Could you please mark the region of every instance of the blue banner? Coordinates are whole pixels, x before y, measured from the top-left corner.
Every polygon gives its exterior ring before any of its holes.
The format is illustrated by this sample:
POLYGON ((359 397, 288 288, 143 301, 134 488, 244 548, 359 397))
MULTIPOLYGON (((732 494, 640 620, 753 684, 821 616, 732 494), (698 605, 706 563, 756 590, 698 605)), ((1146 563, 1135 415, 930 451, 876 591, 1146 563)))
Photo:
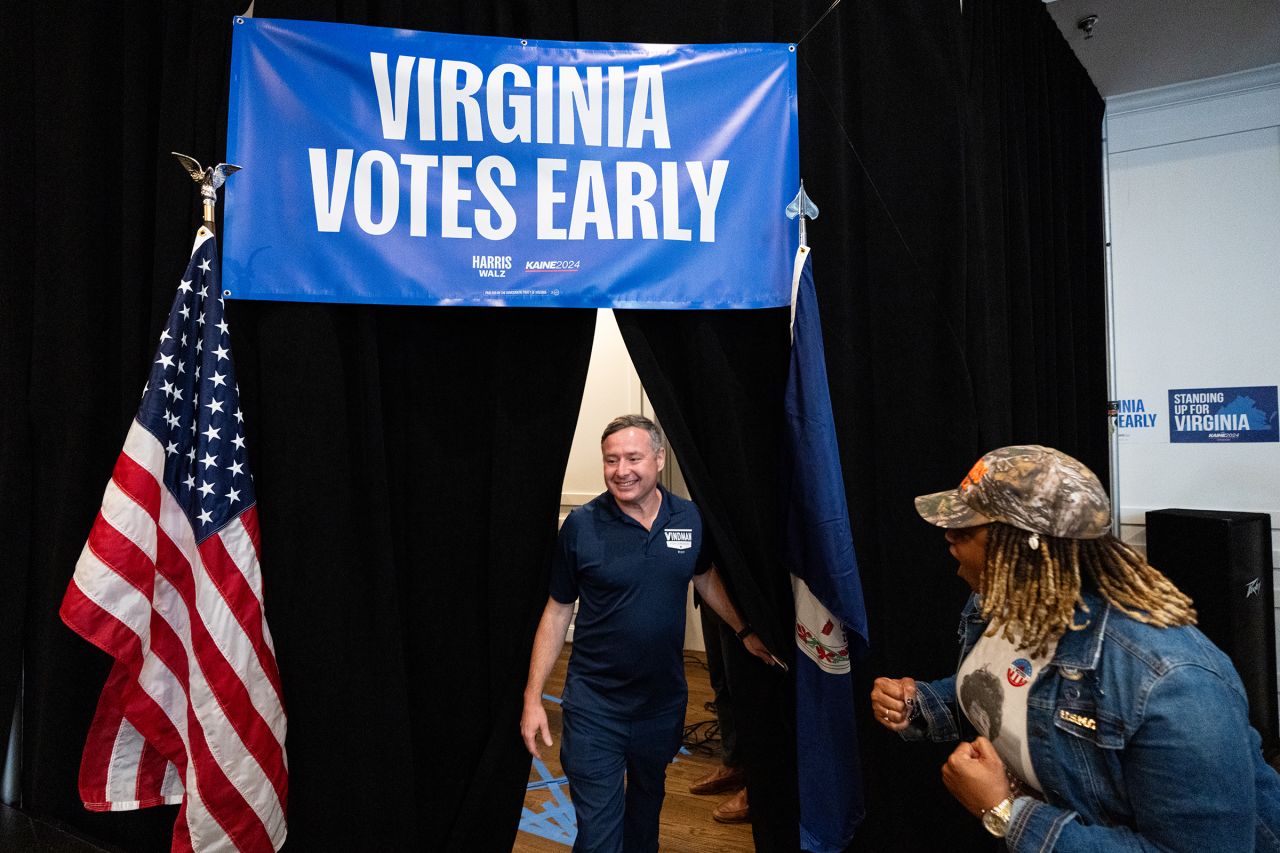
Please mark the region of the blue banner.
POLYGON ((1200 443, 1277 442, 1280 438, 1277 420, 1277 386, 1248 386, 1244 387, 1180 389, 1168 390, 1170 439, 1174 443, 1200 443))
POLYGON ((799 186, 794 47, 783 44, 665 45, 541 42, 309 22, 235 18, 226 159, 244 168, 226 184, 223 281, 232 298, 437 305, 658 308, 755 308, 788 304, 787 280, 798 237, 783 211, 799 186))

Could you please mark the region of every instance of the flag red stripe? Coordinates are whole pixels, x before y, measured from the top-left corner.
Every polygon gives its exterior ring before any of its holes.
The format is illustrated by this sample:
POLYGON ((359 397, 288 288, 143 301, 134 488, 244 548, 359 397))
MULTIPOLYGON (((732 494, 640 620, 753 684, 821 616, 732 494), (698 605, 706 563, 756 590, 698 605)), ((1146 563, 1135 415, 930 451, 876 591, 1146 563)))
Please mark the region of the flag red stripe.
POLYGON ((261 554, 260 533, 259 523, 257 515, 256 505, 249 508, 240 515, 239 519, 248 533, 254 548, 256 558, 260 559, 261 554))
POLYGON ((116 529, 100 510, 91 529, 87 542, 88 549, 118 575, 134 587, 148 599, 152 596, 154 581, 154 563, 151 557, 132 540, 116 529))
POLYGON ((150 801, 161 799, 157 793, 163 781, 169 761, 165 757, 154 745, 149 738, 144 744, 143 751, 138 763, 135 790, 135 799, 139 800, 144 806, 154 804, 150 801))
MULTIPOLYGON (((187 732, 191 761, 195 771, 195 783, 205 810, 234 839, 238 837, 253 838, 255 843, 265 843, 266 831, 256 813, 248 804, 241 793, 229 779, 209 749, 203 733, 202 721, 198 718, 195 706, 189 699, 186 704, 187 732), (256 824, 256 829, 246 829, 247 824, 256 824)), ((180 637, 166 621, 159 620, 153 636, 153 652, 176 675, 184 690, 190 695, 190 685, 187 653, 180 637)), ((267 840, 264 846, 238 846, 244 850, 271 850, 273 846, 267 840)), ((159 707, 152 704, 155 712, 169 722, 159 707)), ((157 726, 163 724, 148 713, 151 724, 157 726)), ((143 691, 136 691, 140 700, 150 697, 143 691)), ((192 626, 200 624, 197 619, 192 626)))
POLYGON ((209 577, 215 582, 240 626, 252 643, 257 656, 276 694, 277 701, 283 706, 283 695, 275 659, 262 631, 263 619, 259 601, 219 536, 213 536, 200 544, 199 551, 209 577))
MULTIPOLYGON (((133 639, 117 658, 103 690, 87 740, 80 772, 79 790, 86 805, 97 804, 109 810, 106 794, 107 776, 121 718, 127 717, 136 729, 185 775, 187 758, 181 736, 155 700, 144 690, 135 689, 142 665, 141 648, 138 637, 121 624, 122 631, 133 639)), ((113 617, 84 596, 74 581, 68 588, 61 610, 63 621, 78 632, 81 618, 88 614, 105 621, 115 621, 113 617)), ((185 653, 178 642, 176 652, 172 641, 177 638, 163 621, 157 617, 153 630, 153 640, 160 639, 157 655, 173 670, 185 672, 185 653)))
MULTIPOLYGON (((228 778, 209 748, 193 707, 189 712, 190 749, 192 760, 197 769, 199 795, 208 811, 240 851, 273 851, 274 847, 265 827, 254 810, 228 778)), ((193 842, 199 839, 198 833, 193 842)))
MULTIPOLYGON (((203 808, 233 839, 244 839, 246 846, 237 842, 242 850, 273 850, 260 820, 214 759, 203 736, 201 724, 189 699, 186 703, 187 729, 192 746, 191 757, 203 808)), ((150 742, 160 744, 164 753, 176 755, 179 771, 185 775, 186 753, 180 734, 164 711, 146 690, 127 690, 126 715, 150 742)), ((187 654, 179 636, 164 619, 157 617, 153 627, 152 652, 176 678, 184 691, 189 691, 187 654)), ((125 668, 133 670, 125 681, 131 683, 139 680, 141 657, 135 654, 125 668)), ((157 794, 151 800, 159 802, 158 791, 164 775, 162 767, 152 783, 157 794)), ((116 687, 110 682, 107 689, 116 687)))
POLYGON ((128 452, 122 452, 119 456, 112 474, 112 478, 123 492, 133 498, 134 502, 150 516, 153 523, 158 525, 161 500, 161 486, 159 480, 160 474, 154 474, 129 456, 128 452))
POLYGON ((64 622, 85 639, 118 659, 125 658, 138 648, 138 635, 129 627, 87 595, 74 580, 69 585, 60 609, 60 615, 64 622))
MULTIPOLYGON (((239 675, 228 663, 201 619, 195 618, 190 623, 192 646, 201 669, 220 707, 245 746, 257 761, 275 788, 280 802, 284 804, 287 792, 287 774, 285 770, 282 746, 253 703, 239 675)), ((174 571, 177 567, 187 565, 186 557, 162 530, 157 540, 158 570, 177 589, 190 614, 197 612, 195 583, 189 568, 174 571)), ((215 578, 207 565, 206 570, 220 591, 229 584, 226 578, 215 578)), ((232 566, 231 571, 239 577, 239 570, 232 566)))
POLYGON ((180 807, 174 829, 170 853, 194 853, 187 820, 189 799, 184 799, 180 807))
MULTIPOLYGON (((189 618, 195 611, 195 590, 189 561, 168 535, 157 529, 155 539, 159 566, 129 538, 123 535, 100 514, 86 547, 122 582, 154 598, 154 578, 157 571, 172 583, 187 608, 195 654, 223 713, 268 777, 282 805, 288 793, 282 746, 254 707, 241 680, 222 655, 200 618, 189 618)), ((209 813, 232 837, 267 846, 243 848, 272 850, 261 820, 214 760, 202 733, 200 752, 211 764, 196 757, 196 782, 209 813)), ((142 666, 141 641, 133 629, 108 614, 73 583, 64 602, 64 620, 124 663, 131 682, 137 679, 142 666)), ((186 752, 181 737, 161 708, 145 691, 121 689, 124 685, 109 683, 103 692, 113 696, 108 709, 118 701, 119 693, 130 696, 125 714, 147 741, 164 743, 164 752, 180 769, 185 767, 186 752)), ((194 742, 201 723, 190 708, 187 652, 180 638, 162 616, 154 612, 150 621, 151 649, 176 677, 188 696, 188 737, 194 742)), ((104 721, 94 745, 86 744, 86 774, 94 785, 81 789, 85 801, 106 804, 106 776, 120 723, 104 721)), ((145 495, 160 501, 159 489, 147 489, 148 472, 124 455, 125 462, 116 466, 127 482, 118 485, 132 500, 145 495)), ((137 783, 139 801, 158 802, 166 762, 162 756, 149 777, 140 768, 137 783)), ((221 589, 231 586, 257 604, 239 569, 230 563, 230 573, 216 585, 221 589)), ((159 517, 159 506, 145 508, 148 517, 159 517)), ((229 564, 225 549, 217 548, 229 564)), ((269 674, 279 682, 273 666, 269 674)))
MULTIPOLYGON (((122 712, 118 705, 116 692, 104 689, 100 697, 89 731, 84 752, 85 756, 106 756, 108 760, 82 760, 78 778, 78 789, 84 802, 105 802, 110 757, 122 712)), ((116 677, 116 671, 121 665, 117 662, 113 667, 108 684, 116 677)))

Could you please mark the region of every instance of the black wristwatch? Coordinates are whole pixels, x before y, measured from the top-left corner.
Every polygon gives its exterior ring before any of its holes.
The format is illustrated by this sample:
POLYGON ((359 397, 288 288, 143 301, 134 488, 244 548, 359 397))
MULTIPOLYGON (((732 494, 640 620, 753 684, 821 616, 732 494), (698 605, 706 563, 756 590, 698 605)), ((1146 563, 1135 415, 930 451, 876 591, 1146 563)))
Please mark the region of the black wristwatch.
POLYGON ((753 627, 749 623, 745 623, 742 629, 736 633, 736 637, 740 640, 745 640, 746 637, 755 632, 753 627))

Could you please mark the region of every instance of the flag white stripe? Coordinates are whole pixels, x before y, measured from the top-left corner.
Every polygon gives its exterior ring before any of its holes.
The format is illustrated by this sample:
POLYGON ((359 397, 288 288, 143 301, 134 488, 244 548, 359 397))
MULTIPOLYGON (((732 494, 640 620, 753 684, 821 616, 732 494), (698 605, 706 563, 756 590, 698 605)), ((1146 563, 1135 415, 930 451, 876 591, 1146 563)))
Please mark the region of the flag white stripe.
MULTIPOLYGON (((195 544, 194 537, 185 515, 174 499, 166 492, 161 495, 160 525, 191 563, 196 597, 196 606, 215 646, 228 662, 237 662, 235 668, 250 697, 251 702, 269 726, 274 737, 283 745, 286 732, 286 724, 276 692, 261 665, 256 649, 222 596, 220 589, 211 581, 195 544)), ((189 635, 183 635, 185 644, 190 645, 189 635)))
POLYGON ((149 644, 150 602, 142 592, 119 576, 116 572, 100 560, 86 545, 77 563, 73 581, 90 601, 128 627, 143 644, 144 653, 149 644))
POLYGON ((156 438, 135 418, 127 434, 122 451, 143 468, 153 474, 160 484, 161 491, 165 490, 162 480, 163 476, 165 456, 164 448, 156 438))
POLYGON ((172 762, 167 762, 163 781, 161 787, 162 795, 170 802, 180 802, 184 792, 184 787, 176 765, 172 762))
POLYGON ((265 616, 265 610, 262 592, 262 577, 258 562, 256 549, 241 519, 237 518, 222 531, 220 535, 228 554, 255 593, 261 609, 261 628, 263 640, 274 658, 274 645, 265 616))
POLYGON ((257 559, 257 553, 252 541, 240 518, 238 516, 220 532, 219 536, 232 560, 252 590, 261 607, 263 603, 262 581, 257 559))
POLYGON ((106 782, 106 798, 109 802, 126 801, 136 801, 137 791, 137 773, 139 761, 144 745, 144 740, 134 727, 126 719, 122 718, 114 741, 106 782))
MULTIPOLYGON (((113 746, 104 798, 109 811, 124 811, 140 809, 142 803, 137 798, 139 764, 145 745, 145 739, 127 719, 122 717, 113 746)), ((180 804, 184 794, 176 768, 171 762, 166 762, 166 772, 161 790, 165 804, 180 804)))
POLYGON ((123 491, 113 478, 106 487, 100 513, 110 526, 140 549, 154 564, 156 556, 156 528, 146 508, 140 506, 134 498, 123 491))
MULTIPOLYGON (((274 838, 275 827, 283 827, 283 811, 269 778, 245 745, 228 719, 213 692, 195 654, 188 611, 178 591, 163 578, 157 578, 157 593, 156 610, 171 626, 183 644, 189 660, 190 701, 210 752, 231 783, 245 798, 274 838)), ((196 782, 196 759, 194 755, 188 762, 187 789, 191 789, 196 782)), ((185 719, 180 730, 191 754, 185 719)))
MULTIPOLYGON (((184 689, 181 682, 156 655, 149 655, 138 683, 160 706, 178 731, 188 757, 185 787, 190 798, 187 807, 187 821, 193 840, 198 836, 210 839, 202 845, 195 845, 195 849, 202 852, 214 849, 214 840, 225 837, 225 833, 205 805, 204 801, 191 795, 197 790, 200 768, 191 750, 188 723, 188 711, 197 700, 198 684, 203 684, 203 676, 195 660, 190 635, 189 614, 180 593, 164 577, 156 577, 156 611, 170 626, 181 641, 187 655, 191 687, 190 694, 184 689)), ((214 701, 218 713, 196 713, 197 720, 208 741, 210 724, 229 729, 230 725, 214 701)), ((219 758, 210 744, 215 761, 219 758)), ((203 694, 208 695, 207 687, 203 694)))

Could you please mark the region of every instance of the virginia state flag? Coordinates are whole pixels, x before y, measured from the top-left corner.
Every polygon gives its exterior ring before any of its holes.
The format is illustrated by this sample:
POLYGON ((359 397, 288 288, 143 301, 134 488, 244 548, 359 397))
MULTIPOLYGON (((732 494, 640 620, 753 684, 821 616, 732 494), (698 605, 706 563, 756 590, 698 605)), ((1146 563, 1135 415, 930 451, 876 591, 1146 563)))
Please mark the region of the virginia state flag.
POLYGON ((865 608, 853 544, 827 378, 820 320, 808 247, 801 247, 796 257, 793 290, 792 350, 785 403, 787 418, 783 459, 784 559, 792 575, 796 615, 796 706, 801 846, 812 853, 838 853, 847 847, 864 815, 849 647, 851 638, 867 643, 865 608))

